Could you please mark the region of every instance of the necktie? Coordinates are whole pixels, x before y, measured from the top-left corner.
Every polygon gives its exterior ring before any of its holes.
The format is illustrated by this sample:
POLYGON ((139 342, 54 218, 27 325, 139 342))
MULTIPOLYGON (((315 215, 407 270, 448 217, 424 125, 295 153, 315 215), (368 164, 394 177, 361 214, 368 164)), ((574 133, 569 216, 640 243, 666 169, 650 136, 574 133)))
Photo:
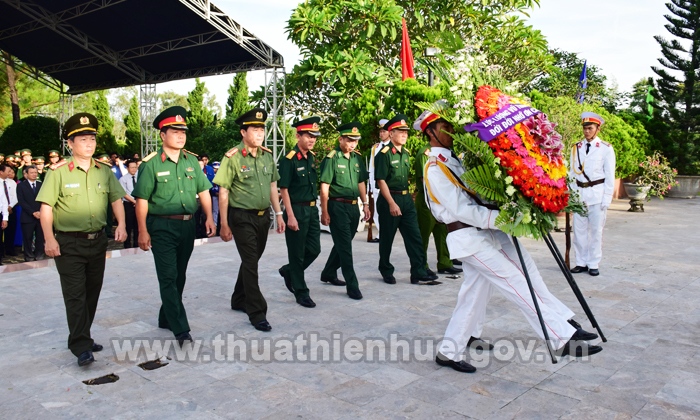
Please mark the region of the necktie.
POLYGON ((586 146, 586 154, 588 154, 590 149, 590 143, 587 143, 586 146))
POLYGON ((35 183, 31 183, 32 189, 34 194, 36 195, 36 187, 35 183))
POLYGON ((3 180, 4 190, 8 203, 9 206, 10 204, 10 199, 8 190, 6 180, 3 180))

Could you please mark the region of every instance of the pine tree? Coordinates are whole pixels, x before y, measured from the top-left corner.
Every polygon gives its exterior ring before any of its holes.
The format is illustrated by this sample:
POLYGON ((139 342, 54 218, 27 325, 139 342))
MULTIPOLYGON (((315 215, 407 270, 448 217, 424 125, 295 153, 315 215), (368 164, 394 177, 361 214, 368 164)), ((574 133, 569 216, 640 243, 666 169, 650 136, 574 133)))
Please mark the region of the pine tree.
POLYGON ((200 82, 200 78, 196 78, 196 87, 188 93, 187 98, 188 107, 187 124, 188 128, 187 139, 190 148, 196 153, 202 153, 206 151, 202 142, 202 134, 205 128, 213 125, 216 121, 216 115, 208 108, 204 106, 205 95, 208 93, 204 82, 200 82))
POLYGON ((249 96, 247 80, 247 72, 239 73, 234 76, 233 84, 228 87, 228 94, 229 94, 226 106, 226 118, 236 118, 251 108, 248 103, 248 96, 249 96))
POLYGON ((105 90, 95 91, 95 95, 92 100, 92 104, 94 109, 95 115, 98 121, 99 125, 97 136, 97 147, 98 151, 108 152, 117 151, 118 147, 115 137, 113 133, 114 127, 114 122, 110 115, 109 105, 105 90))
POLYGON ((141 145, 140 117, 138 100, 138 96, 133 96, 128 113, 124 118, 124 124, 126 128, 125 133, 125 144, 126 142, 125 152, 130 155, 136 153, 140 153, 141 145))
POLYGON ((654 37, 660 45, 663 58, 657 59, 664 68, 652 67, 652 70, 660 77, 657 81, 656 99, 661 101, 664 111, 664 117, 673 128, 670 138, 670 147, 666 147, 667 155, 682 173, 694 173, 692 165, 698 158, 698 117, 700 117, 700 85, 697 80, 700 69, 700 0, 672 0, 666 6, 672 14, 663 16, 670 22, 664 26, 674 37, 685 41, 686 47, 677 39, 668 40, 660 36, 654 37), (671 74, 668 70, 680 72, 679 78, 671 74), (670 150, 672 156, 668 156, 670 150))

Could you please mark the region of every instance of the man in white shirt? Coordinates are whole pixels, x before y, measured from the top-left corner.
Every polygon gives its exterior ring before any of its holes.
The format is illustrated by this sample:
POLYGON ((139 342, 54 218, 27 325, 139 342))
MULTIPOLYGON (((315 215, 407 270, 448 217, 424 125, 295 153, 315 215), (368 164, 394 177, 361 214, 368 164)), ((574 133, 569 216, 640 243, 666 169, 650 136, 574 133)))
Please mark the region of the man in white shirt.
POLYGON ((616 159, 613 147, 608 143, 601 140, 598 136, 601 127, 605 122, 602 117, 592 112, 584 112, 581 116, 585 139, 574 145, 571 152, 569 167, 569 175, 575 178, 575 182, 570 185, 571 189, 579 192, 588 210, 588 217, 583 217, 574 213, 573 224, 576 267, 571 270, 572 273, 588 272, 592 276, 599 276, 599 264, 602 258, 602 239, 607 210, 611 204, 615 181, 616 159))
MULTIPOLYGON (((3 191, 0 195, 0 212, 2 215, 1 227, 3 231, 7 228, 8 224, 9 216, 8 202, 6 196, 3 191)), ((4 180, 3 175, 4 171, 7 166, 1 163, 0 168, 0 179, 4 180)), ((2 257, 4 253, 4 246, 0 245, 0 265, 2 265, 2 257)), ((0 232, 0 237, 1 237, 4 232, 0 232)))
POLYGON ((11 167, 4 165, 2 165, 3 170, 0 170, 0 179, 2 183, 0 193, 0 194, 4 195, 8 203, 8 215, 9 215, 7 227, 3 230, 3 246, 0 247, 6 256, 17 256, 14 245, 17 228, 18 217, 14 209, 18 202, 16 191, 17 184, 14 179, 15 173, 11 167))
MULTIPOLYGON (((465 171, 460 160, 452 151, 453 139, 448 133, 454 133, 452 126, 445 120, 440 118, 429 124, 426 130, 430 139, 431 149, 429 160, 424 169, 425 201, 438 222, 445 223, 448 228, 447 244, 451 257, 463 260, 464 281, 459 292, 456 306, 436 357, 437 364, 462 372, 475 372, 475 368, 462 359, 462 355, 472 339, 481 335, 485 319, 486 307, 494 289, 498 289, 507 299, 516 304, 540 338, 544 338, 541 325, 514 245, 509 236, 495 227, 495 220, 500 212, 497 207, 482 200, 462 183, 460 177, 465 171)), ((546 326, 551 344, 559 356, 571 355, 577 357, 594 354, 603 351, 601 347, 588 345, 582 341, 597 339, 597 335, 584 331, 573 319, 574 313, 549 292, 534 262, 528 253, 520 247, 534 289, 538 298, 538 305, 546 326)), ((427 111, 419 118, 424 119, 434 115, 427 111)))
POLYGON ((122 198, 125 211, 125 220, 127 237, 123 248, 138 248, 138 226, 135 209, 136 202, 132 195, 135 186, 137 181, 138 163, 139 159, 131 159, 126 162, 126 171, 118 181, 127 194, 122 198))
MULTIPOLYGON (((390 141, 388 130, 384 127, 388 120, 389 119, 380 119, 379 124, 379 141, 372 146, 370 155, 370 159, 368 167, 369 177, 368 188, 368 192, 371 192, 374 203, 373 222, 379 232, 379 218, 377 208, 377 201, 381 193, 375 186, 374 169, 374 161, 376 156, 390 141)), ((377 238, 372 239, 368 242, 379 243, 379 233, 378 234, 377 238)))

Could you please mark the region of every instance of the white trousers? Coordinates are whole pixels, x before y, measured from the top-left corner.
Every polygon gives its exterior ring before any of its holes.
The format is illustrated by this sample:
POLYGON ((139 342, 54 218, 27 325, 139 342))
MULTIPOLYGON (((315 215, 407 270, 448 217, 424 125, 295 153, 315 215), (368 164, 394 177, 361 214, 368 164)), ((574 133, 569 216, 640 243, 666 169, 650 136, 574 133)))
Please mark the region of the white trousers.
MULTIPOLYGON (((500 250, 493 246, 462 259, 464 272, 464 281, 459 292, 457 303, 440 347, 440 353, 454 361, 462 360, 462 354, 465 350, 470 337, 480 337, 485 320, 486 307, 494 289, 498 289, 504 296, 517 305, 540 338, 544 338, 541 327, 526 280, 523 273, 515 247, 507 235, 501 231, 493 233, 502 245, 500 250)), ((531 282, 538 298, 538 304, 554 349, 560 349, 576 331, 568 322, 575 314, 548 290, 534 262, 528 252, 521 246, 521 250, 531 282)))
POLYGON ((218 226, 218 222, 219 206, 218 196, 213 196, 211 197, 212 201, 212 208, 213 218, 214 224, 218 226))
POLYGON ((379 191, 375 191, 375 189, 373 189, 372 194, 374 205, 373 223, 377 228, 378 233, 377 237, 379 237, 379 219, 377 207, 377 201, 381 192, 379 191))
POLYGON ((574 238, 573 243, 575 254, 576 266, 588 267, 590 269, 598 269, 602 256, 603 229, 606 219, 607 210, 602 210, 600 204, 588 205, 588 217, 584 217, 574 214, 573 225, 574 238))

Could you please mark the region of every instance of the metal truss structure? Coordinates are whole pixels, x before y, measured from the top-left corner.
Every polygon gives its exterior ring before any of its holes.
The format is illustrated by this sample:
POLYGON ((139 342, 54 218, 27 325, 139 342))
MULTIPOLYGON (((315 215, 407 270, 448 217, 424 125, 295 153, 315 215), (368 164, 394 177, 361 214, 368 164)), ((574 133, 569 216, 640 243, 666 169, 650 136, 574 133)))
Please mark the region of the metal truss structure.
POLYGON ((67 141, 63 137, 62 132, 65 122, 73 113, 73 96, 61 91, 59 95, 59 131, 58 135, 62 142, 62 153, 64 156, 68 154, 72 154, 72 150, 67 147, 67 141))
POLYGON ((141 158, 157 150, 158 144, 158 133, 152 124, 156 116, 157 106, 156 84, 140 85, 139 96, 140 118, 141 144, 141 158))
POLYGON ((277 162, 285 153, 286 123, 285 114, 286 101, 285 96, 285 72, 284 68, 274 68, 265 70, 265 88, 264 107, 268 112, 268 122, 266 125, 266 147, 272 150, 275 162, 277 162))

